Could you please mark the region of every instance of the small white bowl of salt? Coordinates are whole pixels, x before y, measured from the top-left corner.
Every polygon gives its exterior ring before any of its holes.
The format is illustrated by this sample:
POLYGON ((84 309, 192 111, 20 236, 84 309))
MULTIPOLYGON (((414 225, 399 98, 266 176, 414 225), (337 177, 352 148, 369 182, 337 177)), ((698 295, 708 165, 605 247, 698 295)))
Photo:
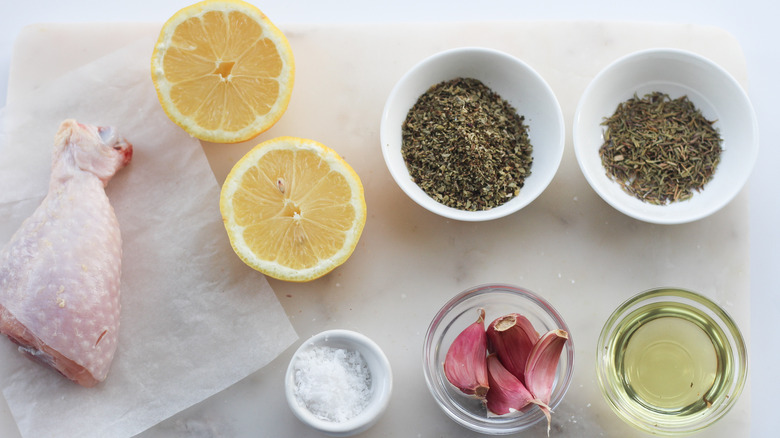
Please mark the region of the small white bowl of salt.
POLYGON ((304 423, 331 436, 345 437, 361 433, 374 425, 387 408, 392 390, 392 373, 388 359, 376 343, 362 334, 346 330, 327 330, 305 340, 292 357, 285 376, 285 391, 288 404, 297 418, 304 423))

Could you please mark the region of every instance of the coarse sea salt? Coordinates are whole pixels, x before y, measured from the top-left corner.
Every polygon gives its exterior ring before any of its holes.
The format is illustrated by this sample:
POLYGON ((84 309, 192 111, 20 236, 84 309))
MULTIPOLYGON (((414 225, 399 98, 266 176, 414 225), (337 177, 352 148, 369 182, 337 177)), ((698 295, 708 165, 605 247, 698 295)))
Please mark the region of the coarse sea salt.
POLYGON ((296 400, 318 418, 333 422, 343 422, 355 417, 367 406, 372 393, 370 372, 363 356, 358 352, 345 349, 323 346, 316 346, 301 353, 296 361, 294 366, 295 392, 296 400))

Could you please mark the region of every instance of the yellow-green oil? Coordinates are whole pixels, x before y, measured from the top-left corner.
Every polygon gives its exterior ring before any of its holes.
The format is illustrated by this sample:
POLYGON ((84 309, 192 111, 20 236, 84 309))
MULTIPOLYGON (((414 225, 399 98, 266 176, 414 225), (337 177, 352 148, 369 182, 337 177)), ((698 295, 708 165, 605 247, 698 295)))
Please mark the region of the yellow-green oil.
POLYGON ((635 412, 645 411, 652 417, 663 416, 684 417, 697 414, 709 408, 715 400, 725 395, 726 387, 724 377, 730 373, 733 362, 725 335, 712 319, 692 307, 679 303, 657 303, 638 310, 625 319, 617 331, 613 345, 614 380, 623 400, 632 405, 635 412))

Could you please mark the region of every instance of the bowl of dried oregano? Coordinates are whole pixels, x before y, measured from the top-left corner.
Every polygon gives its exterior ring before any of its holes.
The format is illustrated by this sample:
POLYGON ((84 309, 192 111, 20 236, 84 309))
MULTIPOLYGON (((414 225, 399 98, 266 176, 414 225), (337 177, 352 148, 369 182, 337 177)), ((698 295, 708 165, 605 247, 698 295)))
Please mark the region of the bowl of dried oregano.
POLYGON ((413 201, 430 211, 447 218, 465 221, 483 221, 503 217, 524 208, 540 195, 553 179, 562 158, 565 130, 562 112, 553 91, 539 74, 528 65, 510 54, 487 48, 468 47, 449 50, 432 55, 416 65, 400 78, 387 99, 381 119, 380 135, 382 152, 389 171, 398 185, 413 201))

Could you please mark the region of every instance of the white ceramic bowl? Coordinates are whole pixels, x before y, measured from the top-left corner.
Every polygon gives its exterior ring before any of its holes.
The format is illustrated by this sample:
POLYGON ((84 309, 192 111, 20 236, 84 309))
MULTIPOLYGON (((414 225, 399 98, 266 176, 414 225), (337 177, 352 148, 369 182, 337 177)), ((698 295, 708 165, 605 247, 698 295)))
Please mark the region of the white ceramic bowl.
POLYGON ((586 179, 599 196, 616 209, 634 218, 647 222, 661 224, 673 224, 691 222, 705 217, 721 209, 737 195, 747 181, 757 158, 758 148, 758 126, 754 111, 747 95, 736 80, 720 66, 697 54, 675 49, 650 49, 630 54, 613 62, 596 76, 582 95, 575 114, 573 129, 573 142, 578 163, 586 179), (603 119, 612 115, 619 104, 631 98, 635 93, 640 97, 655 91, 663 92, 674 98, 686 95, 708 120, 716 120, 714 127, 718 129, 723 140, 721 160, 712 179, 689 200, 661 205, 647 203, 625 192, 618 183, 607 176, 598 152, 603 142, 603 119))
POLYGON ((346 437, 360 433, 374 425, 385 411, 389 403, 393 383, 391 367, 387 358, 379 346, 369 338, 357 332, 345 330, 329 330, 320 333, 303 342, 292 357, 285 376, 285 392, 288 404, 297 418, 304 423, 330 436, 346 437), (310 412, 307 408, 297 401, 295 394, 295 363, 301 353, 316 346, 326 346, 336 348, 341 348, 360 352, 367 364, 371 377, 372 396, 367 406, 356 416, 344 422, 334 422, 321 419, 310 412))
POLYGON ((381 119, 380 134, 382 152, 389 171, 400 188, 416 203, 434 213, 448 218, 465 221, 481 221, 499 218, 517 211, 530 203, 542 193, 552 180, 559 166, 563 152, 565 127, 562 113, 554 93, 541 76, 525 63, 507 53, 485 48, 458 48, 436 54, 420 62, 404 75, 395 86, 387 99, 381 119), (466 211, 443 205, 425 193, 411 178, 401 153, 402 139, 402 125, 410 109, 430 87, 444 81, 455 79, 461 77, 478 79, 512 105, 520 116, 524 116, 533 150, 531 173, 520 190, 519 195, 502 205, 488 210, 476 211, 466 211))

